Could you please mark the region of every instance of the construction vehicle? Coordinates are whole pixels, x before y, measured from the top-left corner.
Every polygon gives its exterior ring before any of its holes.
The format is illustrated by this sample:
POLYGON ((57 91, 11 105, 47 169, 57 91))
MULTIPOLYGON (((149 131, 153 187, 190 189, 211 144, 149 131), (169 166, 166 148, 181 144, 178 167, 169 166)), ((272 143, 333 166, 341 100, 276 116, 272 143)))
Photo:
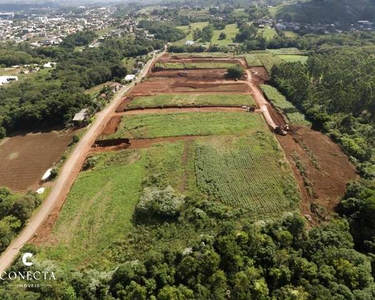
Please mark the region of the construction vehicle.
POLYGON ((241 107, 247 111, 245 112, 254 112, 256 108, 255 106, 243 106, 241 107))
POLYGON ((276 126, 274 129, 275 133, 280 135, 285 136, 287 135, 287 131, 285 130, 283 126, 276 126))

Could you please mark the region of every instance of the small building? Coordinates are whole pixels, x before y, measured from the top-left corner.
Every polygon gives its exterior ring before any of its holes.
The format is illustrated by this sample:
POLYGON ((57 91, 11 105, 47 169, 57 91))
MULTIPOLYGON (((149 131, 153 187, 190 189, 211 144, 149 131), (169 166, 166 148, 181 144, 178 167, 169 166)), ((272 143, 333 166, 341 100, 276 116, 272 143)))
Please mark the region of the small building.
POLYGON ((187 46, 191 46, 195 44, 195 42, 190 40, 189 40, 185 42, 186 47, 187 46))
POLYGON ((134 80, 135 80, 136 76, 132 74, 129 74, 128 76, 127 74, 124 80, 127 82, 130 82, 134 80))
POLYGON ((120 90, 122 86, 121 84, 117 82, 113 82, 110 86, 110 88, 112 91, 114 93, 120 90))
POLYGON ((82 109, 81 111, 75 114, 72 121, 75 122, 81 122, 85 120, 89 117, 89 114, 88 109, 82 109))
POLYGON ((13 81, 18 81, 18 77, 16 76, 0 76, 0 86, 4 84, 7 84, 13 81))

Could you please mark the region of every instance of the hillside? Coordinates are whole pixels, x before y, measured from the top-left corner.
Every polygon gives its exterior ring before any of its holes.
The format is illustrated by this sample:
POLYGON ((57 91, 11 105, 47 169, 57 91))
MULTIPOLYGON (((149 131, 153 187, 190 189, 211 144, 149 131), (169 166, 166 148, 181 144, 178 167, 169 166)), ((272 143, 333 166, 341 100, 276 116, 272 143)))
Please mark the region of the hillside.
POLYGON ((349 24, 361 20, 366 20, 375 21, 375 0, 358 0, 354 1, 350 0, 313 0, 303 3, 284 5, 277 7, 275 11, 275 17, 285 19, 291 18, 291 20, 304 23, 329 23, 340 22, 349 24))

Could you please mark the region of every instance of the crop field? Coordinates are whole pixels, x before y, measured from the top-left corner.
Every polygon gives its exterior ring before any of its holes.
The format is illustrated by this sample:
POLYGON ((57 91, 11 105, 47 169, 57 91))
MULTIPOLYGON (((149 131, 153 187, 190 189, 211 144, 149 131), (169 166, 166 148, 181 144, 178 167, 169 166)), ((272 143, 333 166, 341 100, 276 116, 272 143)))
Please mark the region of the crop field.
POLYGON ((170 185, 177 191, 183 182, 187 180, 184 195, 199 194, 214 202, 220 202, 228 206, 247 209, 254 216, 272 215, 298 209, 298 191, 289 166, 274 136, 266 128, 262 119, 259 130, 242 135, 201 137, 191 141, 163 142, 145 149, 129 150, 96 154, 93 158, 96 162, 93 169, 82 171, 71 190, 52 233, 51 243, 42 247, 38 256, 42 259, 47 259, 58 262, 68 269, 83 267, 87 264, 101 266, 110 264, 105 252, 114 243, 125 236, 134 228, 133 221, 134 209, 142 192, 142 188, 156 173, 163 184, 170 185), (183 160, 186 143, 189 143, 189 154, 186 161, 183 160))
POLYGON ((0 141, 0 186, 5 186, 15 191, 25 191, 36 188, 39 181, 45 172, 61 159, 62 155, 72 140, 73 133, 69 133, 53 131, 52 132, 44 133, 21 135, 4 139, 0 141))
POLYGON ((240 133, 266 127, 261 115, 256 114, 233 112, 195 112, 193 113, 182 113, 135 115, 124 115, 116 133, 103 137, 105 139, 113 139, 124 138, 139 139, 165 137, 185 136, 194 135, 198 136, 215 135, 220 135, 240 133))
POLYGON ((279 213, 285 211, 297 209, 299 200, 298 190, 289 165, 285 160, 283 152, 279 147, 274 137, 267 131, 259 131, 249 135, 236 138, 222 138, 213 143, 205 143, 201 140, 196 140, 195 157, 195 169, 197 185, 201 191, 213 200, 219 200, 227 205, 244 208, 255 214, 279 213))
POLYGON ((161 107, 178 106, 182 107, 187 106, 230 106, 255 105, 255 102, 251 96, 251 95, 236 94, 226 95, 222 95, 218 94, 214 95, 210 94, 205 95, 201 94, 159 94, 159 95, 144 97, 137 97, 129 104, 128 108, 138 108, 161 107))
POLYGON ((232 66, 236 63, 228 62, 213 62, 209 61, 205 62, 203 61, 201 62, 157 62, 154 67, 154 69, 164 69, 168 70, 181 69, 226 69, 232 66))
POLYGON ((261 88, 264 93, 268 99, 274 106, 277 109, 286 115, 290 123, 295 124, 306 125, 310 125, 310 124, 305 118, 303 114, 299 112, 295 106, 290 102, 275 88, 269 85, 261 85, 261 88))
POLYGON ((306 63, 306 62, 308 58, 307 56, 299 55, 276 55, 284 61, 287 62, 297 62, 306 63))

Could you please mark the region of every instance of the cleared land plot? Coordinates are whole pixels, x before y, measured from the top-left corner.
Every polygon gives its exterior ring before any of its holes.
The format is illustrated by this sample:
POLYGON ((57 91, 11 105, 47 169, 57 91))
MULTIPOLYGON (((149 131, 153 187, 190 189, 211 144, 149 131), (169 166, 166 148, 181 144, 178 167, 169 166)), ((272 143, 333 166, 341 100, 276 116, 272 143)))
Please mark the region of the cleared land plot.
POLYGON ((249 93, 252 91, 247 84, 242 82, 226 81, 217 82, 213 83, 212 80, 207 79, 205 80, 191 80, 188 78, 166 78, 152 77, 145 81, 140 84, 136 85, 132 90, 132 96, 147 95, 151 95, 163 93, 195 93, 199 94, 204 93, 237 93, 249 93))
POLYGON ((217 200, 231 206, 244 208, 255 214, 276 213, 296 209, 299 202, 298 189, 289 165, 285 160, 283 152, 278 145, 274 137, 269 131, 259 131, 246 136, 235 138, 223 138, 207 143, 202 140, 196 140, 195 157, 195 164, 196 182, 201 191, 212 199, 217 200))
POLYGON ((72 133, 65 133, 53 131, 48 133, 21 135, 13 137, 0 141, 0 186, 5 186, 15 191, 26 191, 29 189, 34 189, 47 169, 51 168, 55 162, 58 162, 72 140, 72 133))
POLYGON ((129 104, 128 108, 138 108, 161 107, 174 107, 178 106, 182 107, 187 106, 234 106, 251 105, 255 105, 254 101, 250 95, 237 94, 225 95, 220 95, 180 94, 163 94, 159 95, 145 97, 137 97, 129 104))
POLYGON ((269 101, 273 104, 275 108, 284 114, 288 118, 289 122, 293 124, 306 125, 311 125, 305 118, 303 114, 299 112, 297 108, 290 102, 275 88, 269 85, 261 85, 261 88, 264 93, 269 101))
POLYGON ((154 69, 179 70, 177 69, 226 69, 231 66, 235 65, 235 63, 229 62, 219 62, 212 60, 214 61, 189 62, 158 62, 155 64, 154 69))
POLYGON ((101 138, 106 139, 128 138, 133 139, 152 138, 195 135, 199 136, 218 135, 241 133, 251 130, 262 128, 266 128, 262 116, 258 114, 231 112, 198 112, 196 113, 184 113, 132 115, 124 115, 116 133, 101 138))
MULTIPOLYGON (((50 242, 40 247, 39 258, 51 260, 67 269, 75 269, 89 265, 95 268, 113 267, 108 256, 112 245, 125 237, 133 228, 133 213, 145 184, 152 185, 152 178, 162 178, 164 184, 170 185, 177 191, 183 186, 182 194, 205 196, 213 203, 224 204, 232 207, 245 209, 255 216, 274 215, 298 209, 299 194, 289 166, 273 135, 266 128, 243 136, 220 136, 204 137, 189 141, 167 142, 153 145, 149 148, 138 150, 127 150, 116 152, 95 154, 96 165, 93 169, 81 172, 70 193, 53 230, 50 242)), ((186 248, 186 242, 174 247, 186 248)), ((261 128, 266 127, 263 122, 261 128)))
POLYGON ((297 62, 306 63, 306 62, 308 58, 307 56, 299 55, 279 55, 277 56, 283 60, 283 61, 288 62, 297 62))
POLYGON ((212 81, 215 80, 221 80, 225 79, 225 74, 226 76, 227 70, 225 69, 212 69, 196 70, 192 69, 187 71, 185 70, 165 70, 154 72, 153 72, 148 76, 153 77, 159 77, 180 78, 184 78, 202 80, 208 79, 212 81))

